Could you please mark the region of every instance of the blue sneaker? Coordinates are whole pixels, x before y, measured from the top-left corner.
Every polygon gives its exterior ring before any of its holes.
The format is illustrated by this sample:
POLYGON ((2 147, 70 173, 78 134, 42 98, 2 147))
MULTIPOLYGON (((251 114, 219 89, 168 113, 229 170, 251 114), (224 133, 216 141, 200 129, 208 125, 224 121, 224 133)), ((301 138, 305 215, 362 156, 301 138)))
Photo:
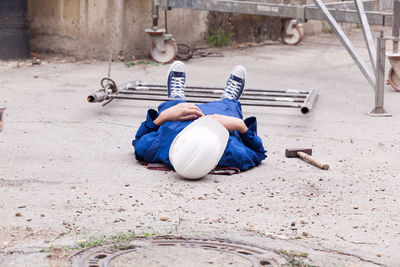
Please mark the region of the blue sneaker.
POLYGON ((169 70, 167 85, 168 91, 168 98, 185 98, 184 89, 186 76, 184 63, 180 61, 175 61, 171 66, 169 70))
POLYGON ((222 97, 221 95, 221 99, 234 99, 238 100, 242 94, 244 89, 246 72, 244 67, 240 66, 236 66, 232 71, 230 75, 226 85, 222 97))

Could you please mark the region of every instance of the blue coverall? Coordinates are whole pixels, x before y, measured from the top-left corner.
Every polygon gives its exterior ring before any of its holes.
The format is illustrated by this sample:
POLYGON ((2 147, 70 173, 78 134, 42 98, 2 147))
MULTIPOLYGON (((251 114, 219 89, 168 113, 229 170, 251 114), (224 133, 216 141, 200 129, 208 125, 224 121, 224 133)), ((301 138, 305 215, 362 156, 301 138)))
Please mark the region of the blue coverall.
MULTIPOLYGON (((173 169, 169 159, 169 152, 170 146, 177 135, 181 131, 194 120, 184 121, 170 121, 166 122, 159 127, 153 122, 162 111, 180 103, 186 102, 180 98, 163 103, 158 108, 158 112, 153 109, 148 110, 146 121, 141 124, 132 143, 135 149, 135 155, 137 160, 153 163, 165 163, 169 168, 173 169)), ((248 128, 247 132, 242 134, 237 131, 229 131, 230 136, 225 150, 218 164, 218 167, 234 167, 243 171, 258 165, 262 160, 266 158, 266 151, 263 146, 260 138, 257 134, 257 124, 255 116, 243 120, 248 128)), ((225 99, 223 100, 197 105, 205 115, 218 114, 235 117, 243 119, 240 102, 236 100, 225 99)))

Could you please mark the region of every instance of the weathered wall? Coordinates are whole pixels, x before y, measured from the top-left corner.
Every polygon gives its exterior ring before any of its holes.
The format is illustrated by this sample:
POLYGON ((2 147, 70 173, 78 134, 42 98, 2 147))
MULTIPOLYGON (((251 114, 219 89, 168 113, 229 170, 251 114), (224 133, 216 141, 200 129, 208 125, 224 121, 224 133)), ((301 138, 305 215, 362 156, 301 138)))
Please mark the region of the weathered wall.
MULTIPOLYGON (((33 52, 52 52, 75 56, 79 58, 93 58, 108 59, 110 42, 114 0, 29 0, 29 9, 31 36, 31 47, 33 52)), ((181 9, 174 9, 168 12, 168 29, 178 43, 192 44, 202 40, 207 40, 209 35, 219 30, 229 31, 233 42, 261 41, 267 39, 279 39, 282 26, 279 18, 212 12, 181 9)), ((143 30, 152 26, 151 7, 151 0, 116 0, 116 28, 114 40, 114 59, 118 55, 123 55, 124 60, 130 60, 134 57, 140 58, 148 55, 151 42, 149 37, 143 30)), ((304 24, 305 34, 313 34, 321 31, 322 27, 321 22, 315 21, 304 24)), ((164 11, 160 10, 159 26, 164 29, 164 11)), ((270 0, 278 3, 284 0, 270 0)))
MULTIPOLYGON (((108 54, 111 34, 111 25, 113 9, 113 0, 29 0, 29 10, 31 34, 31 43, 32 51, 39 52, 55 52, 84 58, 89 57, 106 59, 108 54)), ((117 0, 116 17, 116 28, 114 40, 114 55, 123 54, 125 59, 130 59, 134 56, 141 57, 148 55, 150 44, 150 39, 144 31, 152 25, 151 10, 151 0, 117 0)), ((179 9, 175 9, 168 12, 168 29, 179 42, 192 43, 202 38, 206 29, 206 21, 207 11, 194 11, 179 9)), ((160 12, 159 26, 163 28, 164 22, 163 12, 160 12)))

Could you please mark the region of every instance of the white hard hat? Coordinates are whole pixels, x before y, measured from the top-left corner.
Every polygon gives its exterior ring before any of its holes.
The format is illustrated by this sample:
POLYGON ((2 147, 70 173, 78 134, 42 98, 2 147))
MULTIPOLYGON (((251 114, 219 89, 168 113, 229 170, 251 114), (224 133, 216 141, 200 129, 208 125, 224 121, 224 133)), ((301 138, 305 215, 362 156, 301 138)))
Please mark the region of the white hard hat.
POLYGON ((169 159, 176 172, 183 177, 189 179, 198 179, 208 174, 213 169, 216 167, 226 147, 229 137, 229 133, 225 127, 216 120, 208 116, 204 116, 196 120, 178 134, 171 145, 169 152, 169 159))

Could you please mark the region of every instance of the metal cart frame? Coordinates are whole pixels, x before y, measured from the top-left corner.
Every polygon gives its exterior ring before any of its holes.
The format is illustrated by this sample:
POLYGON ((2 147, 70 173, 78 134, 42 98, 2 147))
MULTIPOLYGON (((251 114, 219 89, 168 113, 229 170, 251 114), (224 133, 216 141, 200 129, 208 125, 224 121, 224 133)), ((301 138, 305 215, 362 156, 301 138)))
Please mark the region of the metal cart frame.
MULTIPOLYGON (((358 0, 330 3, 325 4, 320 0, 313 0, 313 5, 306 5, 305 0, 301 0, 300 5, 296 6, 290 5, 288 0, 283 4, 273 4, 261 2, 233 0, 153 0, 152 13, 153 27, 147 30, 152 40, 152 46, 151 51, 160 55, 166 54, 176 48, 175 42, 170 34, 166 34, 166 29, 158 29, 159 9, 167 10, 173 8, 182 8, 225 12, 251 14, 280 17, 285 19, 284 30, 287 35, 293 34, 296 24, 310 20, 323 20, 327 22, 375 92, 375 108, 368 114, 372 116, 391 116, 384 108, 384 95, 386 44, 386 40, 392 40, 394 53, 398 52, 400 24, 400 0, 381 0, 377 2, 373 0, 358 0), (351 42, 337 22, 360 23, 371 63, 372 72, 358 54, 351 42), (369 25, 392 26, 392 38, 385 38, 382 30, 377 42, 376 50, 370 29, 369 25), (393 9, 393 13, 381 12, 375 12, 376 10, 393 9)), ((167 100, 165 97, 161 99, 156 91, 163 86, 159 85, 148 85, 136 81, 118 86, 110 78, 104 78, 102 82, 102 89, 86 98, 90 102, 100 102, 107 100, 106 104, 115 99, 167 100), (131 95, 143 95, 141 97, 131 95)), ((248 104, 260 106, 295 107, 300 107, 303 113, 308 112, 317 97, 318 91, 312 90, 303 104, 309 103, 310 107, 304 112, 302 106, 298 104, 269 104, 275 101, 292 102, 303 102, 299 99, 292 100, 291 92, 284 90, 275 94, 284 93, 283 98, 274 96, 265 97, 253 95, 248 104)), ((204 102, 204 89, 211 90, 207 96, 208 101, 213 100, 215 91, 211 88, 196 87, 195 89, 203 90, 193 102, 204 102)), ((264 90, 265 93, 275 93, 270 90, 264 90)), ((176 54, 176 50, 174 56, 165 62, 173 60, 176 54)))
MULTIPOLYGON (((152 12, 153 28, 145 30, 150 34, 153 41, 152 49, 161 53, 166 51, 165 45, 167 41, 173 40, 172 35, 166 34, 164 29, 158 29, 159 9, 166 10, 173 8, 178 8, 202 10, 259 15, 279 17, 285 19, 284 28, 285 33, 289 35, 293 34, 294 27, 299 23, 309 20, 324 20, 328 23, 365 77, 370 85, 375 90, 375 107, 369 114, 375 116, 390 116, 383 107, 384 83, 385 65, 385 53, 380 50, 386 49, 385 40, 382 33, 378 40, 378 48, 376 51, 369 25, 393 26, 393 35, 398 38, 399 26, 399 11, 400 7, 398 0, 381 0, 378 2, 374 0, 369 0, 365 1, 359 0, 330 3, 325 4, 320 0, 313 0, 313 5, 306 5, 304 0, 300 0, 300 5, 296 6, 292 5, 286 0, 284 4, 274 4, 262 2, 229 0, 153 0, 152 12), (372 71, 369 70, 366 63, 361 59, 351 42, 337 22, 358 23, 361 25, 372 68, 372 71), (392 13, 382 12, 374 12, 378 10, 393 9, 395 17, 392 13)), ((394 47, 398 46, 398 40, 393 39, 394 47)))

